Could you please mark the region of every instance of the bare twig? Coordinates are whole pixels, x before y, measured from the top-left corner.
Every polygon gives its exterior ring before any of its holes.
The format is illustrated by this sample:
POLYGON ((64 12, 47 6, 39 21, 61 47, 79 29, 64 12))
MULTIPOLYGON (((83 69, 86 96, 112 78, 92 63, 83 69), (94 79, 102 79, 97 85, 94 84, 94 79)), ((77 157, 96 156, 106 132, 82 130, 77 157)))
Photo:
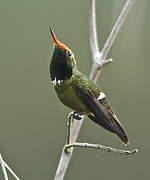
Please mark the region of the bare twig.
MULTIPOLYGON (((133 4, 135 0, 127 0, 125 5, 113 29, 101 52, 99 50, 97 38, 96 23, 95 0, 89 0, 89 19, 90 45, 92 57, 93 62, 91 71, 90 75, 90 79, 96 82, 100 73, 101 68, 107 63, 112 61, 111 59, 107 60, 106 59, 106 58, 111 47, 119 31, 125 20, 127 15, 133 4)), ((59 163, 54 180, 63 180, 65 175, 66 170, 68 166, 69 162, 73 152, 73 147, 70 151, 70 153, 65 153, 67 152, 63 149, 59 163)), ((81 126, 83 122, 83 119, 79 121, 75 120, 74 119, 70 132, 70 143, 73 144, 74 144, 78 136, 81 126)))
POLYGON ((129 150, 122 150, 106 146, 103 146, 99 144, 95 144, 83 143, 76 143, 78 142, 75 143, 66 145, 65 147, 65 151, 66 150, 72 147, 79 147, 92 148, 100 150, 100 152, 109 152, 118 154, 127 155, 132 155, 137 152, 139 151, 137 149, 129 150))
MULTIPOLYGON (((126 0, 126 2, 120 14, 120 15, 117 20, 108 38, 104 45, 104 46, 101 52, 100 51, 100 55, 101 54, 98 60, 97 58, 93 59, 94 63, 93 62, 92 69, 90 75, 90 79, 91 79, 95 82, 96 82, 98 78, 101 71, 102 66, 108 63, 112 59, 108 60, 106 58, 114 42, 115 38, 116 38, 118 33, 122 26, 125 21, 126 18, 129 12, 135 1, 136 0, 126 0)), ((95 50, 94 54, 99 54, 99 53, 99 52, 95 50)), ((90 30, 92 25, 90 22, 90 30)))
POLYGON ((8 176, 6 170, 4 162, 0 153, 0 161, 2 169, 3 175, 5 180, 8 180, 8 176))
MULTIPOLYGON (((3 171, 3 175, 6 170, 7 169, 12 175, 16 180, 20 180, 20 179, 13 171, 2 158, 1 153, 0 156, 0 163, 2 167, 3 165, 2 171, 4 167, 6 169, 3 171)), ((6 180, 9 178, 7 177, 5 177, 5 180, 6 180)), ((6 176, 7 172, 5 175, 6 176)))
POLYGON ((111 60, 113 59, 109 59, 104 61, 102 55, 102 54, 99 49, 97 36, 96 19, 96 11, 95 0, 89 0, 89 33, 90 47, 91 51, 92 59, 93 62, 91 71, 90 75, 90 79, 94 81, 95 83, 97 79, 94 78, 98 76, 97 75, 101 67, 106 64, 113 61, 111 60))
POLYGON ((131 8, 135 1, 136 0, 127 0, 122 10, 120 15, 117 20, 108 38, 101 52, 102 55, 101 58, 102 61, 105 61, 106 58, 110 49, 111 49, 113 43, 116 37, 124 22, 131 8))
POLYGON ((7 169, 12 175, 16 180, 20 180, 20 179, 13 171, 8 165, 5 161, 3 161, 5 166, 7 169))
POLYGON ((90 46, 91 52, 93 63, 97 62, 98 61, 99 61, 101 54, 99 48, 97 35, 96 20, 96 11, 95 0, 89 0, 89 26, 90 26, 89 30, 90 46))
MULTIPOLYGON (((57 168, 56 174, 54 178, 54 180, 63 180, 66 171, 71 157, 73 152, 73 149, 70 150, 70 153, 66 153, 66 152, 63 148, 62 152, 61 157, 59 161, 59 164, 57 168)), ((70 143, 74 143, 76 140, 80 130, 80 128, 83 122, 83 118, 82 120, 74 120, 70 130, 70 143)))

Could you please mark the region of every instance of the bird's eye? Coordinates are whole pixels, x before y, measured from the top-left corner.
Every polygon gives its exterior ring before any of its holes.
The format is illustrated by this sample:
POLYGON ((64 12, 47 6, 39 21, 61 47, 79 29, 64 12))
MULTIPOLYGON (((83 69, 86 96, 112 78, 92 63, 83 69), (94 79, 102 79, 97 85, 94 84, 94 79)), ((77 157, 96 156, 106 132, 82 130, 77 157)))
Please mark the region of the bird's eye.
POLYGON ((67 50, 67 54, 70 58, 72 56, 72 52, 68 51, 67 50))

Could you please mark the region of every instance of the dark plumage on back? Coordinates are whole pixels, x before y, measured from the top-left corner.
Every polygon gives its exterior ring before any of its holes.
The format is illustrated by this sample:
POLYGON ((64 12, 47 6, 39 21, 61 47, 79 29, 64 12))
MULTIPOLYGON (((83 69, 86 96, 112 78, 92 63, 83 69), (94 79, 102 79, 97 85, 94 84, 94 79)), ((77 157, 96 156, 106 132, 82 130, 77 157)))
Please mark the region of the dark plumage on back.
POLYGON ((121 125, 118 121, 118 119, 117 119, 107 112, 106 108, 102 106, 100 102, 97 99, 93 93, 88 89, 81 87, 76 86, 75 89, 78 95, 87 106, 88 108, 92 113, 93 114, 88 115, 89 118, 99 125, 111 132, 117 134, 122 141, 126 144, 128 144, 128 139, 126 134, 121 125))

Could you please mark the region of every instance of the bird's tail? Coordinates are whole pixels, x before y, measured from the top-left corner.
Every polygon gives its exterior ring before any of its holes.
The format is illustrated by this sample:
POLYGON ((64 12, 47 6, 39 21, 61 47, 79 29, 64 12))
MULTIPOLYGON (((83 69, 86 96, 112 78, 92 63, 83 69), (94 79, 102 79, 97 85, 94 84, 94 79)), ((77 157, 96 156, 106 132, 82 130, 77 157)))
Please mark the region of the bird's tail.
POLYGON ((126 134, 121 125, 117 119, 110 116, 109 117, 109 121, 107 121, 104 117, 104 120, 102 116, 98 116, 98 117, 94 115, 89 115, 88 117, 93 121, 104 128, 113 133, 117 134, 120 139, 121 139, 123 143, 127 144, 125 145, 129 144, 128 142, 128 138, 126 134))

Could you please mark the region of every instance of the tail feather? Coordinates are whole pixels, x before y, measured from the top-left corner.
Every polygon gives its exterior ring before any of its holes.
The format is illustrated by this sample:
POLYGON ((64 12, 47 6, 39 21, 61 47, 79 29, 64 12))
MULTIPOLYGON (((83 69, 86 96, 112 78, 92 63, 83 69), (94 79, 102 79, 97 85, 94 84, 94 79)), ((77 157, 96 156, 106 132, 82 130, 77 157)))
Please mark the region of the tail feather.
POLYGON ((111 117, 111 123, 112 121, 111 125, 110 122, 108 123, 99 117, 97 117, 93 115, 89 115, 88 117, 93 121, 104 128, 113 133, 117 134, 120 139, 121 139, 123 143, 128 144, 128 138, 125 132, 121 126, 119 122, 118 124, 118 122, 113 120, 111 116, 110 119, 111 117))
MULTIPOLYGON (((127 136, 120 123, 113 112, 112 111, 109 104, 106 99, 106 98, 103 99, 103 103, 99 102, 95 95, 89 88, 84 85, 84 86, 77 85, 73 84, 75 85, 73 86, 76 93, 78 95, 82 101, 88 108, 91 113, 88 117, 93 120, 93 121, 109 131, 118 135, 121 140, 126 144, 128 144, 128 140, 127 136)), ((83 84, 85 84, 84 82, 83 84)))

